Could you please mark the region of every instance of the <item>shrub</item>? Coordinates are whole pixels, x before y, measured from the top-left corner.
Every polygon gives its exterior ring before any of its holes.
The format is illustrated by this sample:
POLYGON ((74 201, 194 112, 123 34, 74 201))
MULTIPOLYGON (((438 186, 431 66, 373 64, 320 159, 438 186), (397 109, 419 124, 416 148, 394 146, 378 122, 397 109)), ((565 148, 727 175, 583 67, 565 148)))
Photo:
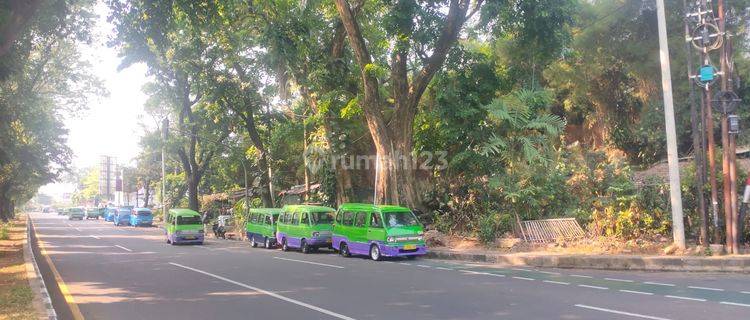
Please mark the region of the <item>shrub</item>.
POLYGON ((10 223, 5 223, 0 226, 0 240, 9 240, 10 238, 9 233, 10 223))

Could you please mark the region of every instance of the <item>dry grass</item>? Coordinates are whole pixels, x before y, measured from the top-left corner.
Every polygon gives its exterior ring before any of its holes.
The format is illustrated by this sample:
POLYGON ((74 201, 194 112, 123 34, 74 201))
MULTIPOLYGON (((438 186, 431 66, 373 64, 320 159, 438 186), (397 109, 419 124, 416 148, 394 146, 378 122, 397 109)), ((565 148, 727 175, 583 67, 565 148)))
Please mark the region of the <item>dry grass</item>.
POLYGON ((32 303, 33 297, 33 293, 29 285, 26 275, 26 271, 23 256, 23 242, 26 237, 25 228, 25 216, 18 216, 16 219, 1 227, 7 229, 7 239, 0 240, 0 320, 11 319, 15 320, 24 319, 36 319, 36 314, 32 303))

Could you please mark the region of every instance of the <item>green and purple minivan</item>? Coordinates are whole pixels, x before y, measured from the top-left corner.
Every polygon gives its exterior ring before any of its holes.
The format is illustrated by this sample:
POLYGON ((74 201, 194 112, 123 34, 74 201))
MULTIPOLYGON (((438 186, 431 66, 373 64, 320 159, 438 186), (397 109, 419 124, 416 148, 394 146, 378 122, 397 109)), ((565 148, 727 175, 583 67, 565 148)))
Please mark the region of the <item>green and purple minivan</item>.
POLYGON ((166 242, 173 245, 183 243, 203 244, 204 240, 204 230, 200 214, 190 209, 178 209, 170 209, 167 214, 164 221, 164 227, 166 234, 166 242))
POLYGON ((337 212, 333 230, 333 248, 339 251, 341 255, 347 257, 353 255, 369 255, 371 259, 378 261, 385 257, 407 257, 411 258, 426 254, 427 250, 424 240, 423 226, 412 212, 407 208, 391 205, 379 205, 352 203, 344 203, 339 208, 337 212))
POLYGON ((329 207, 310 205, 287 205, 282 208, 282 213, 279 218, 277 225, 276 240, 281 246, 283 251, 287 251, 291 248, 298 248, 304 253, 310 253, 322 247, 326 247, 331 248, 331 231, 333 227, 334 214, 335 210, 329 207))
POLYGON ((256 247, 260 244, 268 250, 276 245, 276 225, 282 210, 277 208, 251 208, 248 212, 248 216, 246 226, 246 236, 252 247, 256 247))

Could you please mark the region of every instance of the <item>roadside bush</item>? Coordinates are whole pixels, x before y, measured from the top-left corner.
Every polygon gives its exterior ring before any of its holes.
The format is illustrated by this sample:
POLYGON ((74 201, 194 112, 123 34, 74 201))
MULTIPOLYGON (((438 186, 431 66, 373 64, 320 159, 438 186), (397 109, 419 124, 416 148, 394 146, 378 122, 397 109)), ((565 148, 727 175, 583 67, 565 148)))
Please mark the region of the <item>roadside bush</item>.
POLYGON ((0 225, 0 240, 9 240, 9 235, 10 223, 2 223, 4 224, 0 225))

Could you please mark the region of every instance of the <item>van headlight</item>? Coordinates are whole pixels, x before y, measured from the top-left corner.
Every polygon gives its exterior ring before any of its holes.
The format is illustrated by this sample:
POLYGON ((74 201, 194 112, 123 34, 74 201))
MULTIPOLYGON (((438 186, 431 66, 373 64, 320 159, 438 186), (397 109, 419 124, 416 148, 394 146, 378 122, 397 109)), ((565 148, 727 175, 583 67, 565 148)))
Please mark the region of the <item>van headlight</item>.
POLYGON ((417 238, 417 241, 423 241, 424 239, 425 238, 421 235, 420 234, 417 238))
POLYGON ((320 233, 318 232, 312 232, 312 237, 315 238, 319 237, 320 235, 320 233))
POLYGON ((396 237, 389 236, 388 238, 387 236, 387 242, 396 242, 396 237))

